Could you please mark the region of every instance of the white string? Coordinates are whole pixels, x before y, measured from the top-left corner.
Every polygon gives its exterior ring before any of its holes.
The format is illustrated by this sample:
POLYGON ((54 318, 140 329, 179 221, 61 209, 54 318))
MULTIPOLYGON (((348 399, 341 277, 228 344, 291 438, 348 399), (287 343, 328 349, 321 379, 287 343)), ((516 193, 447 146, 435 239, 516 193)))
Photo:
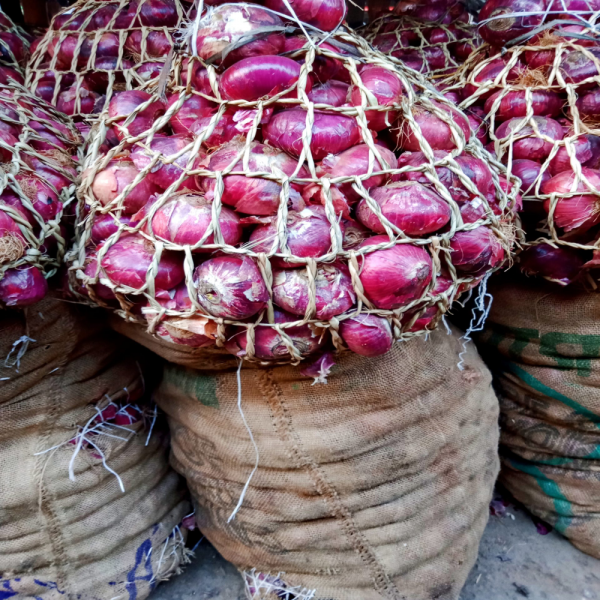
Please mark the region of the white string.
POLYGON ((251 430, 246 420, 241 404, 242 399, 241 388, 241 370, 243 361, 239 359, 239 364, 237 372, 238 398, 238 408, 244 424, 250 436, 255 451, 256 457, 255 465, 248 479, 245 484, 238 502, 235 508, 229 517, 226 523, 230 523, 234 519, 242 504, 251 480, 257 470, 259 463, 259 453, 258 448, 251 430))
POLYGON ((150 428, 145 444, 145 446, 148 446, 157 417, 157 406, 155 403, 153 416, 150 428))
POLYGON ((30 342, 36 343, 36 340, 25 335, 14 342, 11 349, 9 353, 6 357, 3 365, 7 368, 13 368, 16 364, 16 372, 19 372, 20 365, 20 361, 26 352, 28 348, 30 342), (11 365, 9 360, 14 351, 18 348, 20 344, 21 345, 14 360, 11 365))

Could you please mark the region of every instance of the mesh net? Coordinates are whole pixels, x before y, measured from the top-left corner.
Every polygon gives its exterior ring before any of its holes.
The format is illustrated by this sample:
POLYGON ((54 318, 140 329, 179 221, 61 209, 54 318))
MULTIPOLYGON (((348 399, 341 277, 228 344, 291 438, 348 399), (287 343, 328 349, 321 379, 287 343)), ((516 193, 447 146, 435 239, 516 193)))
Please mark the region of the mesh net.
POLYGON ((176 0, 119 0, 115 1, 97 0, 83 0, 54 17, 50 27, 33 52, 27 70, 27 82, 29 89, 67 114, 80 117, 100 113, 115 92, 127 89, 143 89, 154 79, 159 77, 167 56, 176 43, 175 35, 191 5, 176 0))
POLYGON ((0 10, 0 83, 6 83, 9 77, 14 78, 18 83, 23 83, 24 68, 28 57, 30 44, 32 40, 31 36, 23 29, 15 24, 5 13, 0 10))
POLYGON ((364 40, 340 27, 334 34, 311 33, 308 38, 286 38, 285 56, 246 57, 224 71, 222 48, 218 59, 175 56, 164 102, 160 93, 116 96, 110 109, 103 114, 85 160, 85 171, 79 191, 80 225, 77 244, 69 256, 72 292, 115 310, 126 319, 145 322, 150 332, 177 344, 224 347, 246 360, 298 362, 330 341, 341 350, 345 320, 372 317, 380 320, 394 339, 410 338, 434 327, 455 299, 508 259, 514 238, 516 184, 510 190, 501 168, 476 141, 465 141, 470 132, 467 120, 449 102, 400 61, 373 50, 364 40), (269 69, 274 63, 282 68, 240 79, 240 64, 269 69), (398 90, 396 97, 382 101, 370 77, 398 90), (400 196, 398 213, 386 206, 386 195, 400 196), (328 95, 338 83, 344 91, 337 102, 328 95), (275 79, 288 68, 292 75, 284 84, 275 79), (108 234, 102 235, 98 224, 109 222, 108 234), (414 212, 412 201, 425 207, 414 212))

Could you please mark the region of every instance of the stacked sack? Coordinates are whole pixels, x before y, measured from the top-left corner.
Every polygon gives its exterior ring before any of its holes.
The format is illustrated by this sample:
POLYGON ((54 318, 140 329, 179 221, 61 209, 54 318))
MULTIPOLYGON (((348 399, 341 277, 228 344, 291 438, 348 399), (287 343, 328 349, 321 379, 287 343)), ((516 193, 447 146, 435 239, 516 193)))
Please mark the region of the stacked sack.
POLYGON ((24 72, 29 53, 30 44, 33 38, 20 27, 15 24, 4 12, 0 10, 0 83, 5 84, 11 81, 22 84, 24 83, 24 72))
POLYGON ((54 17, 45 37, 36 41, 27 70, 27 87, 34 93, 52 104, 66 114, 84 118, 100 113, 117 90, 142 88, 159 76, 168 54, 175 44, 174 33, 182 23, 189 5, 177 0, 82 0, 54 17))

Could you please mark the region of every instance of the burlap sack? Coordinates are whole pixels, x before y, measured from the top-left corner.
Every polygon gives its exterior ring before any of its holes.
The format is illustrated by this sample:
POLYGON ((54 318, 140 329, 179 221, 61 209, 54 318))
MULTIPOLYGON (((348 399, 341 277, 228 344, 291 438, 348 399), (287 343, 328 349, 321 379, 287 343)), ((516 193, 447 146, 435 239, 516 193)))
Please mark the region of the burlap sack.
POLYGON ((600 558, 600 296, 530 280, 504 277, 491 287, 494 298, 491 314, 481 338, 481 347, 490 358, 488 363, 494 368, 501 405, 501 424, 502 482, 531 512, 550 523, 583 551, 600 558))
POLYGON ((186 477, 194 499, 199 527, 225 558, 245 573, 250 599, 280 598, 293 591, 296 599, 335 600, 373 600, 378 599, 455 600, 477 555, 479 541, 488 517, 488 506, 497 472, 497 402, 491 388, 491 376, 471 343, 466 356, 466 370, 458 370, 459 336, 436 331, 430 340, 417 339, 397 344, 387 355, 371 360, 348 353, 340 356, 327 385, 313 385, 293 367, 242 368, 240 389, 236 381, 236 370, 211 372, 166 365, 163 381, 156 394, 157 402, 168 415, 172 434, 172 465, 186 477), (242 409, 258 449, 258 466, 234 520, 227 522, 257 461, 255 449, 238 409, 239 388, 242 409))
POLYGON ((158 581, 177 570, 185 555, 183 538, 178 526, 190 508, 180 479, 167 463, 167 436, 157 423, 146 446, 148 431, 139 422, 120 432, 126 441, 105 435, 89 436, 104 454, 108 467, 120 476, 126 492, 122 493, 117 478, 103 466, 100 455, 92 448, 81 448, 74 462, 74 481, 69 480, 69 463, 77 446, 66 443, 97 413, 93 407, 112 400, 127 403, 126 399, 138 397, 144 384, 132 345, 107 329, 100 313, 48 298, 26 312, 0 312, 0 355, 3 359, 13 350, 7 361, 0 363, 0 574, 0 597, 21 600, 37 598, 45 600, 106 600, 146 598, 158 581), (23 335, 31 339, 17 366, 16 358, 27 342, 23 335))

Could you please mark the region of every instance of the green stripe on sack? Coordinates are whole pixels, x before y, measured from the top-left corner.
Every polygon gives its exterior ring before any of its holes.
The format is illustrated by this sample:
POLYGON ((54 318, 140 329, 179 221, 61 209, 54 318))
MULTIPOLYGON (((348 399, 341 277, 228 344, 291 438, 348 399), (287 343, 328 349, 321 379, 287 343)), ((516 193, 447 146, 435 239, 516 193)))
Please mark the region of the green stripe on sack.
POLYGON ((164 381, 173 385, 183 392, 194 397, 204 405, 210 407, 219 408, 219 402, 217 394, 217 377, 213 375, 207 375, 197 370, 170 365, 164 366, 164 381))

